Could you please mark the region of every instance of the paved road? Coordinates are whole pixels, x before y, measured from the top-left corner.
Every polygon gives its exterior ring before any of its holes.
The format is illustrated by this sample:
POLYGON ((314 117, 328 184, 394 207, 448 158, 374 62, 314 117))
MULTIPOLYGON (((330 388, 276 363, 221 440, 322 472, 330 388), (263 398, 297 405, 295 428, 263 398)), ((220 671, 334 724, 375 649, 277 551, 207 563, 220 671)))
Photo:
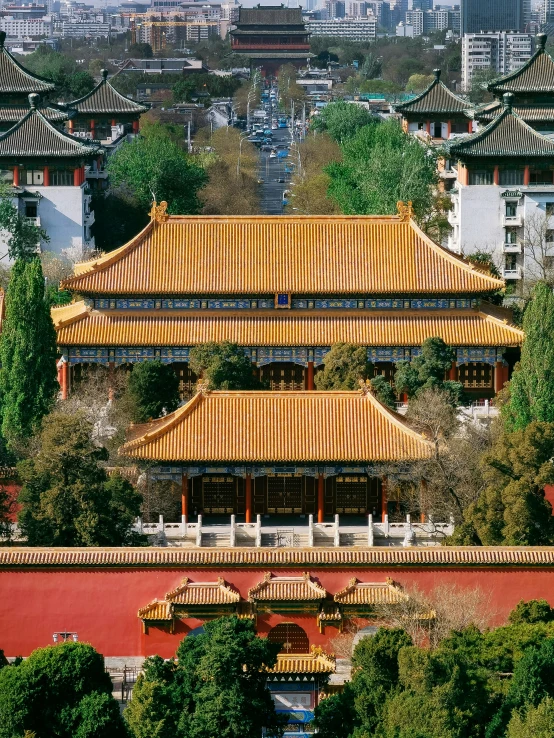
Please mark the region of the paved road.
MULTIPOLYGON (((285 168, 286 164, 291 162, 290 154, 287 158, 269 159, 270 152, 261 151, 260 160, 259 179, 263 181, 260 185, 260 194, 261 212, 264 214, 283 214, 283 208, 282 198, 284 190, 288 189, 288 183, 290 180, 290 174, 285 174, 285 168), (286 180, 281 182, 277 180, 286 180)), ((290 129, 278 129, 273 132, 273 144, 285 143, 290 146, 290 129)))

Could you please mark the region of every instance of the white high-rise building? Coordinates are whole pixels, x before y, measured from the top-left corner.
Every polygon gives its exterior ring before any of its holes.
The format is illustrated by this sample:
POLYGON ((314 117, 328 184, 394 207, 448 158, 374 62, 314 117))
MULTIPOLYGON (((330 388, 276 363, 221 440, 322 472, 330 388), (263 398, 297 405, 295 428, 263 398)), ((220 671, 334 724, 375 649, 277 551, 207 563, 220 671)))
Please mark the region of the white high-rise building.
POLYGON ((515 71, 531 58, 533 51, 533 35, 524 33, 500 32, 496 33, 484 33, 464 34, 462 41, 462 87, 465 91, 470 89, 474 75, 482 71, 491 70, 499 76, 515 71))

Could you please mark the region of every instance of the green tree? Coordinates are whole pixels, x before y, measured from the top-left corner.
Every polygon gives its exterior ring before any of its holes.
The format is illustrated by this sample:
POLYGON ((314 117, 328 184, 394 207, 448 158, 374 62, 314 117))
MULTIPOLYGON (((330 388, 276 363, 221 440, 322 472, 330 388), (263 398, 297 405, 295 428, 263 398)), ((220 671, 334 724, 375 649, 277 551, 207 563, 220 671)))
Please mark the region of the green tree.
POLYGON ((419 392, 430 389, 443 390, 451 399, 452 404, 459 405, 463 395, 463 389, 462 384, 445 379, 445 373, 449 371, 456 356, 455 350, 450 347, 439 337, 426 339, 422 345, 420 355, 410 362, 406 361, 398 363, 395 375, 395 384, 398 393, 406 393, 409 399, 415 397, 419 392))
POLYGON ((164 412, 169 413, 176 409, 179 403, 179 380, 172 367, 159 361, 148 361, 135 364, 128 383, 128 390, 133 406, 133 422, 142 423, 161 416, 164 412))
POLYGON ((178 647, 177 662, 165 662, 158 657, 146 660, 144 676, 137 683, 125 717, 135 738, 146 738, 151 736, 187 738, 259 738, 265 728, 265 735, 277 738, 282 735, 283 722, 276 713, 267 685, 266 667, 274 666, 280 646, 258 637, 253 622, 231 617, 224 617, 204 624, 204 632, 199 635, 185 638, 178 647))
POLYGON ((520 624, 527 623, 531 624, 538 623, 548 623, 554 621, 554 610, 544 598, 540 600, 533 600, 527 601, 521 600, 516 607, 510 612, 508 620, 512 624, 520 624))
POLYGON ((514 713, 508 725, 506 738, 551 738, 554 734, 554 700, 550 697, 545 697, 536 707, 531 705, 525 710, 518 711, 514 713))
POLYGON ((353 137, 360 129, 366 126, 376 126, 376 122, 372 115, 363 108, 343 101, 338 101, 327 105, 312 122, 311 126, 313 130, 320 131, 325 131, 336 141, 341 144, 345 143, 349 139, 353 137))
POLYGON ((133 541, 131 526, 140 512, 141 497, 127 480, 117 474, 108 478, 105 470, 99 465, 99 460, 105 456, 105 450, 94 445, 91 439, 92 426, 81 413, 66 415, 60 412, 55 412, 46 418, 37 441, 38 451, 34 456, 19 463, 18 473, 23 485, 18 500, 21 505, 18 521, 22 535, 31 546, 114 546, 128 544, 133 541))
POLYGON ((363 638, 355 647, 353 658, 354 675, 351 684, 354 695, 354 707, 361 736, 372 735, 380 723, 383 707, 388 696, 397 687, 399 678, 399 654, 403 648, 411 646, 413 641, 404 630, 397 628, 379 628, 375 636, 363 638))
POLYGON ((551 504, 544 497, 544 485, 554 483, 554 466, 552 462, 552 451, 554 447, 554 423, 532 422, 522 430, 501 434, 490 452, 485 454, 482 461, 486 487, 477 501, 468 507, 465 517, 467 523, 471 525, 482 545, 551 545, 554 541, 554 521, 551 504))
POLYGON ((392 409, 395 409, 396 396, 393 389, 388 381, 381 374, 371 379, 371 386, 377 399, 382 403, 392 409))
POLYGON ((214 342, 199 345, 191 349, 189 356, 189 363, 193 372, 207 383, 210 389, 219 390, 245 390, 260 389, 261 385, 254 375, 251 361, 243 349, 236 344, 225 341, 220 343, 214 342))
POLYGON ((6 296, 6 311, 0 338, 0 380, 2 427, 2 434, 12 450, 36 431, 42 419, 52 407, 58 388, 56 373, 56 335, 50 314, 49 306, 44 293, 44 279, 40 260, 36 257, 29 260, 18 259, 14 264, 6 296))
POLYGON ((135 43, 130 45, 128 53, 131 58, 141 58, 148 59, 153 58, 153 51, 151 45, 147 43, 135 43))
POLYGON ((551 288, 545 282, 540 282, 534 287, 532 301, 528 304, 523 321, 525 336, 520 359, 509 385, 509 402, 503 409, 503 417, 508 429, 520 430, 533 421, 554 422, 554 346, 552 340, 554 333, 554 295, 551 288))
POLYGON ((366 56, 360 70, 361 74, 365 79, 370 80, 374 79, 380 76, 382 71, 382 61, 377 55, 370 51, 366 56))
POLYGON ((25 67, 35 74, 53 82, 56 86, 57 99, 68 100, 75 100, 91 91, 95 85, 93 77, 87 72, 82 70, 79 64, 67 54, 55 51, 47 45, 40 45, 35 52, 25 57, 25 67))
POLYGON ((127 733, 117 702, 111 695, 112 687, 110 678, 105 670, 103 657, 88 644, 80 643, 64 643, 38 649, 16 666, 6 667, 0 670, 0 738, 11 738, 22 735, 27 731, 43 738, 124 738, 127 733))
POLYGON ((354 344, 338 343, 332 346, 330 351, 324 356, 323 368, 315 375, 315 383, 318 390, 354 390, 359 388, 359 380, 368 378, 371 368, 367 358, 367 348, 354 344))
POLYGON ((389 120, 384 123, 365 125, 353 136, 342 143, 343 162, 329 165, 326 170, 331 178, 329 193, 339 204, 344 214, 396 214, 398 201, 412 202, 415 216, 418 220, 428 218, 436 203, 435 187, 437 182, 436 155, 430 150, 426 150, 414 137, 404 133, 396 120, 389 120))
POLYGON ((10 197, 5 196, 4 192, 0 190, 0 229, 8 234, 5 241, 10 259, 14 260, 21 259, 29 259, 37 254, 40 242, 46 243, 50 240, 45 230, 35 225, 21 215, 13 204, 10 197))
POLYGON ((416 93, 420 93, 426 90, 434 80, 434 75, 412 74, 408 80, 406 87, 406 91, 416 93))
POLYGON ((199 212, 201 205, 198 196, 198 190, 208 181, 204 170, 194 164, 186 153, 167 135, 160 135, 158 130, 158 134, 136 137, 133 141, 122 146, 109 158, 108 168, 112 183, 116 187, 126 188, 132 195, 138 205, 147 211, 152 200, 168 202, 168 212, 175 214, 193 214, 199 212))
POLYGON ((343 691, 332 695, 321 701, 319 703, 315 709, 313 726, 317 731, 318 738, 345 738, 353 733, 356 723, 356 718, 354 708, 354 695, 350 683, 346 682, 343 691))

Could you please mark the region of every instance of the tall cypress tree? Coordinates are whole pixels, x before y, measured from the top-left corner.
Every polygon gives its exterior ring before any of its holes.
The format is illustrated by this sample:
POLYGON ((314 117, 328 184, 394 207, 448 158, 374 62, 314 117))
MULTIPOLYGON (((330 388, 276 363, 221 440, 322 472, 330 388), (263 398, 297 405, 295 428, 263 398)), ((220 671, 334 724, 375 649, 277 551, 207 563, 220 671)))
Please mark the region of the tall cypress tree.
POLYGON ((56 373, 56 334, 45 295, 44 280, 40 259, 36 256, 29 259, 18 259, 14 264, 6 296, 6 310, 0 338, 0 377, 2 434, 10 447, 14 448, 35 431, 43 417, 52 407, 58 388, 56 373))
POLYGON ((513 375, 510 384, 510 401, 504 409, 504 418, 508 430, 521 430, 533 421, 554 423, 554 294, 551 287, 540 281, 534 288, 532 300, 526 310, 523 322, 523 326, 526 336, 522 349, 520 362, 513 375))

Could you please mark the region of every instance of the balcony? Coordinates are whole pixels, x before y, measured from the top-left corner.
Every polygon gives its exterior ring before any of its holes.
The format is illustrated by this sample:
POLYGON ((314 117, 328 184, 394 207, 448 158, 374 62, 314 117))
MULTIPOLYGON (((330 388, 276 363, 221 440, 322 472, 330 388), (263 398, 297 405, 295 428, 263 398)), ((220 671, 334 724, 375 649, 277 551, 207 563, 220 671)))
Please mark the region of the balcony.
POLYGON ((86 168, 85 175, 86 179, 94 179, 98 180, 103 179, 108 179, 108 173, 106 169, 96 170, 86 168))
POLYGON ((504 215, 502 221, 502 225, 505 227, 522 227, 523 223, 523 219, 521 215, 511 216, 504 215))
POLYGON ((89 227, 92 226, 95 221, 94 212, 95 211, 89 211, 84 214, 84 225, 89 227))
POLYGON ((518 266, 514 268, 503 268, 503 278, 506 280, 518 280, 522 279, 522 267, 518 266))
POLYGON ((41 221, 40 217, 36 216, 38 217, 25 217, 25 222, 29 224, 29 225, 33 225, 37 227, 41 227, 41 221))
POLYGON ((521 243, 504 243, 503 245, 503 249, 504 253, 522 253, 522 247, 521 243))

